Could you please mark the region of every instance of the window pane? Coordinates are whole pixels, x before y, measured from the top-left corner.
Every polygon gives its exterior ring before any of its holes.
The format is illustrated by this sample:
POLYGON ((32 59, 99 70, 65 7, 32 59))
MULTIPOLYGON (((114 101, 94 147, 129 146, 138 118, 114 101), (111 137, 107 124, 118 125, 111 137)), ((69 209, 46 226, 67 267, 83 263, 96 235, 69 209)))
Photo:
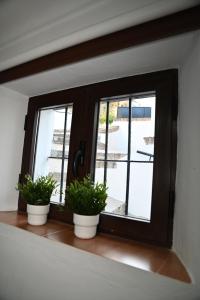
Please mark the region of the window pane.
MULTIPOLYGON (((50 155, 48 156, 62 158, 63 145, 64 137, 64 131, 65 113, 65 109, 58 109, 54 110, 46 110, 41 111, 39 129, 38 139, 38 143, 37 148, 40 144, 42 147, 44 143, 44 139, 42 143, 42 139, 40 142, 40 133, 42 130, 42 123, 44 123, 44 135, 46 132, 46 138, 52 139, 51 140, 50 151, 50 155), (46 113, 46 115, 51 111, 52 111, 52 120, 53 121, 49 120, 49 124, 51 122, 51 131, 49 134, 47 124, 45 124, 47 120, 44 120, 44 116, 46 113)), ((37 150, 37 154, 38 156, 38 152, 37 150)), ((36 156, 36 160, 37 162, 37 158, 36 156)))
POLYGON ((64 108, 53 108, 45 109, 40 111, 40 115, 38 127, 38 132, 36 150, 34 172, 34 180, 40 176, 45 175, 52 175, 57 181, 60 185, 58 188, 59 194, 52 196, 51 202, 64 202, 64 190, 66 185, 66 181, 67 167, 70 137, 71 126, 72 112, 72 106, 68 106, 64 108))
POLYGON ((129 192, 128 211, 128 215, 136 218, 150 220, 151 210, 152 187, 153 169, 153 163, 131 163, 130 170, 130 187, 129 192))
POLYGON ((65 195, 66 185, 67 177, 68 163, 68 159, 65 159, 64 162, 64 166, 63 177, 62 192, 62 199, 61 197, 62 201, 60 202, 64 203, 65 199, 65 195))
POLYGON ((53 194, 51 198, 51 202, 58 203, 64 203, 65 194, 67 175, 68 160, 66 158, 64 161, 64 166, 63 179, 62 177, 61 179, 62 160, 61 159, 57 159, 49 158, 49 172, 48 174, 53 176, 58 183, 60 183, 62 179, 62 192, 61 197, 60 194, 60 188, 61 186, 59 186, 57 190, 58 190, 59 193, 53 194))
POLYGON ((102 183, 104 182, 104 161, 96 161, 95 172, 95 182, 102 183))
MULTIPOLYGON (((53 177, 59 184, 61 181, 61 167, 62 161, 61 159, 53 158, 48 158, 48 173, 42 175, 49 175, 53 176, 53 177)), ((58 203, 60 202, 60 185, 57 190, 58 190, 58 193, 57 193, 51 197, 51 202, 58 203)))
POLYGON ((107 178, 108 194, 107 205, 105 209, 106 212, 114 213, 117 214, 124 215, 125 211, 125 207, 126 183, 127 170, 126 163, 120 162, 110 162, 107 167, 107 178))
POLYGON ((72 106, 68 106, 67 109, 67 116, 66 129, 65 144, 65 155, 68 159, 69 150, 70 138, 71 129, 72 113, 72 106))
POLYGON ((110 101, 109 104, 108 135, 108 150, 107 159, 116 160, 127 160, 128 142, 128 115, 127 115, 122 118, 120 114, 119 113, 120 109, 127 108, 128 110, 129 102, 127 98, 126 100, 118 101, 110 101))
POLYGON ((99 159, 105 159, 105 153, 106 129, 106 120, 107 110, 107 106, 106 102, 101 102, 100 106, 99 117, 98 129, 97 144, 97 149, 96 158, 99 159))
POLYGON ((132 98, 132 107, 131 130, 131 160, 148 161, 150 158, 153 159, 154 149, 154 143, 155 121, 155 96, 150 96, 152 97, 148 97, 136 99, 132 98))

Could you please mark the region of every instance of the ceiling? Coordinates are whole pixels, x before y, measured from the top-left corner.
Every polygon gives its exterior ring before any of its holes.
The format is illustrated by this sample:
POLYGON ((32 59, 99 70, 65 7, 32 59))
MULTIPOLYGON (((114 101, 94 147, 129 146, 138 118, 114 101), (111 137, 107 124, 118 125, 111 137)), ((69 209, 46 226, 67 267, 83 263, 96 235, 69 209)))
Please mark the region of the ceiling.
POLYGON ((6 83, 4 86, 29 96, 33 96, 50 92, 88 84, 126 76, 171 68, 180 67, 188 53, 191 49, 196 40, 196 36, 200 34, 198 31, 190 33, 135 47, 121 51, 91 59, 56 69, 31 76, 6 83))
POLYGON ((124 0, 41 0, 0 0, 0 71, 8 68, 41 56, 93 38, 153 19, 199 4, 199 0, 124 0))

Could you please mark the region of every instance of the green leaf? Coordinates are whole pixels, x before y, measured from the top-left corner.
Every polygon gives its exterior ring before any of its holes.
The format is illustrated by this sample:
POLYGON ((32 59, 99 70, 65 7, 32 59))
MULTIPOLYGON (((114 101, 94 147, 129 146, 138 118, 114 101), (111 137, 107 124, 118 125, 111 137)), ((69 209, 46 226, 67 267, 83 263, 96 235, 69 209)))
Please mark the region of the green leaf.
POLYGON ((55 179, 51 176, 44 176, 38 177, 34 182, 33 180, 29 174, 25 175, 25 182, 21 184, 19 183, 15 189, 19 190, 22 196, 27 203, 33 205, 45 205, 49 204, 51 196, 54 190, 56 194, 58 192, 55 190, 59 185, 55 179))
POLYGON ((106 185, 97 183, 95 185, 89 175, 80 180, 75 180, 67 186, 66 191, 66 203, 67 207, 75 213, 82 215, 96 215, 98 214, 105 209, 107 196, 107 192, 106 194, 107 189, 106 185))

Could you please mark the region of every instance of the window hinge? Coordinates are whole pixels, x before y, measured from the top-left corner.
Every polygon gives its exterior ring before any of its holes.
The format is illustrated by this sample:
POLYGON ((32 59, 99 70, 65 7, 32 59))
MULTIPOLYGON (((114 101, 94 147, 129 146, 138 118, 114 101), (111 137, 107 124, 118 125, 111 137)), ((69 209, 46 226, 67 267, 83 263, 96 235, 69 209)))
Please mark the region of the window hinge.
POLYGON ((169 194, 170 198, 169 210, 170 218, 174 219, 173 218, 174 214, 175 198, 175 191, 170 191, 170 196, 169 194))
POLYGON ((28 116, 28 115, 25 116, 24 125, 24 130, 26 131, 27 130, 28 116))
POLYGON ((20 173, 18 177, 18 184, 21 184, 22 182, 22 174, 20 173))

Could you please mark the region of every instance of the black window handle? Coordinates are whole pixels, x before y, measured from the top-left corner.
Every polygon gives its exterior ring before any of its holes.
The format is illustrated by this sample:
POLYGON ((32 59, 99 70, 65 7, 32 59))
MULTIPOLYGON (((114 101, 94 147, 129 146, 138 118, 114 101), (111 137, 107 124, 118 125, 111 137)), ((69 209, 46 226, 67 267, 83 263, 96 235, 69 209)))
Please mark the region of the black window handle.
POLYGON ((78 171, 79 165, 82 166, 83 166, 84 162, 85 148, 85 142, 81 141, 79 147, 79 148, 75 154, 74 156, 73 165, 73 175, 74 177, 78 177, 78 171))
POLYGON ((149 153, 138 150, 137 149, 137 153, 147 156, 149 156, 149 160, 150 162, 151 158, 154 158, 154 154, 149 153))

